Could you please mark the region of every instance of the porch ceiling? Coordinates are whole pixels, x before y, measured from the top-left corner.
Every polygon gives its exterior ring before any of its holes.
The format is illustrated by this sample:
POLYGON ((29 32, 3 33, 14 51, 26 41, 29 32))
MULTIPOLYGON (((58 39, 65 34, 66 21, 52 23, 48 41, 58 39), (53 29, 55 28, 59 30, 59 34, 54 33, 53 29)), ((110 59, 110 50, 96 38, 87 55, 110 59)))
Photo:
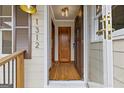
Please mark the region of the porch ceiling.
POLYGON ((80 6, 78 5, 52 5, 53 12, 56 20, 74 20, 75 17, 78 11, 80 6), (69 9, 69 16, 67 17, 62 16, 61 13, 61 9, 65 7, 68 7, 69 9))

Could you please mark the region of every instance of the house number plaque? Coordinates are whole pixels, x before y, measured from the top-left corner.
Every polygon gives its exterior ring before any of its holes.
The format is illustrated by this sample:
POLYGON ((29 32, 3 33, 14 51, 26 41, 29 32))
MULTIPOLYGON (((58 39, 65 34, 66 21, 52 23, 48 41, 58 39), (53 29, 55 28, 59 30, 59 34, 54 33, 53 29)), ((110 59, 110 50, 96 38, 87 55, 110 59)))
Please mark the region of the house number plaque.
POLYGON ((36 27, 35 36, 35 48, 39 48, 40 43, 39 42, 39 30, 38 23, 38 19, 36 19, 36 25, 35 29, 36 27))

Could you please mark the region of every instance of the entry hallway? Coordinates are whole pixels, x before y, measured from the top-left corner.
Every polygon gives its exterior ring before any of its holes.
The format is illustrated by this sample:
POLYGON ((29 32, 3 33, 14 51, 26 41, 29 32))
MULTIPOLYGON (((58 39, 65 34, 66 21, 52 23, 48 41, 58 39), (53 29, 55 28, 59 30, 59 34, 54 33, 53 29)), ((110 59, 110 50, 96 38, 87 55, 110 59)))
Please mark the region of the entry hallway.
POLYGON ((49 79, 52 80, 80 80, 81 79, 80 76, 77 71, 73 63, 57 63, 55 64, 54 64, 50 70, 50 73, 49 76, 50 74, 49 79))

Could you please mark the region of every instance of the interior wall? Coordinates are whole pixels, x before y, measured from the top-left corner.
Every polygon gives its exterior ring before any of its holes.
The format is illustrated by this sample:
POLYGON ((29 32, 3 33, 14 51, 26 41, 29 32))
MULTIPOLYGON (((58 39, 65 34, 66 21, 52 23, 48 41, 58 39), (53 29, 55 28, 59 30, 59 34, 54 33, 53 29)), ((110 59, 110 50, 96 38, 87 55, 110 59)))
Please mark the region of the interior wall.
POLYGON ((55 26, 55 20, 51 6, 48 6, 48 14, 49 12, 48 16, 49 14, 48 18, 49 16, 48 20, 49 20, 48 24, 49 38, 50 39, 49 44, 50 45, 49 52, 50 60, 48 62, 48 68, 52 67, 51 66, 52 61, 51 63, 52 58, 51 51, 52 46, 52 42, 51 39, 52 41, 51 37, 52 29, 52 24, 51 26, 52 20, 55 26))
POLYGON ((73 45, 74 41, 74 21, 55 21, 55 61, 58 61, 58 27, 71 27, 71 61, 74 61, 74 49, 73 45))

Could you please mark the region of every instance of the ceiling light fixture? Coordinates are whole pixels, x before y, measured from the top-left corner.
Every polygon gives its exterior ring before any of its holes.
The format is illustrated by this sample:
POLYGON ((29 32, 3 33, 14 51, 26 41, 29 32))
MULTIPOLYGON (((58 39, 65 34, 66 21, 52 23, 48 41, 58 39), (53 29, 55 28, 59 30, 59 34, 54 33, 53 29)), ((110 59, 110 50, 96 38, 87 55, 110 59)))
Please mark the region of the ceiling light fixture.
POLYGON ((61 13, 63 17, 64 15, 65 17, 65 12, 63 8, 61 13))
POLYGON ((62 16, 68 17, 69 13, 69 11, 68 7, 64 7, 66 8, 62 8, 61 12, 62 16))

